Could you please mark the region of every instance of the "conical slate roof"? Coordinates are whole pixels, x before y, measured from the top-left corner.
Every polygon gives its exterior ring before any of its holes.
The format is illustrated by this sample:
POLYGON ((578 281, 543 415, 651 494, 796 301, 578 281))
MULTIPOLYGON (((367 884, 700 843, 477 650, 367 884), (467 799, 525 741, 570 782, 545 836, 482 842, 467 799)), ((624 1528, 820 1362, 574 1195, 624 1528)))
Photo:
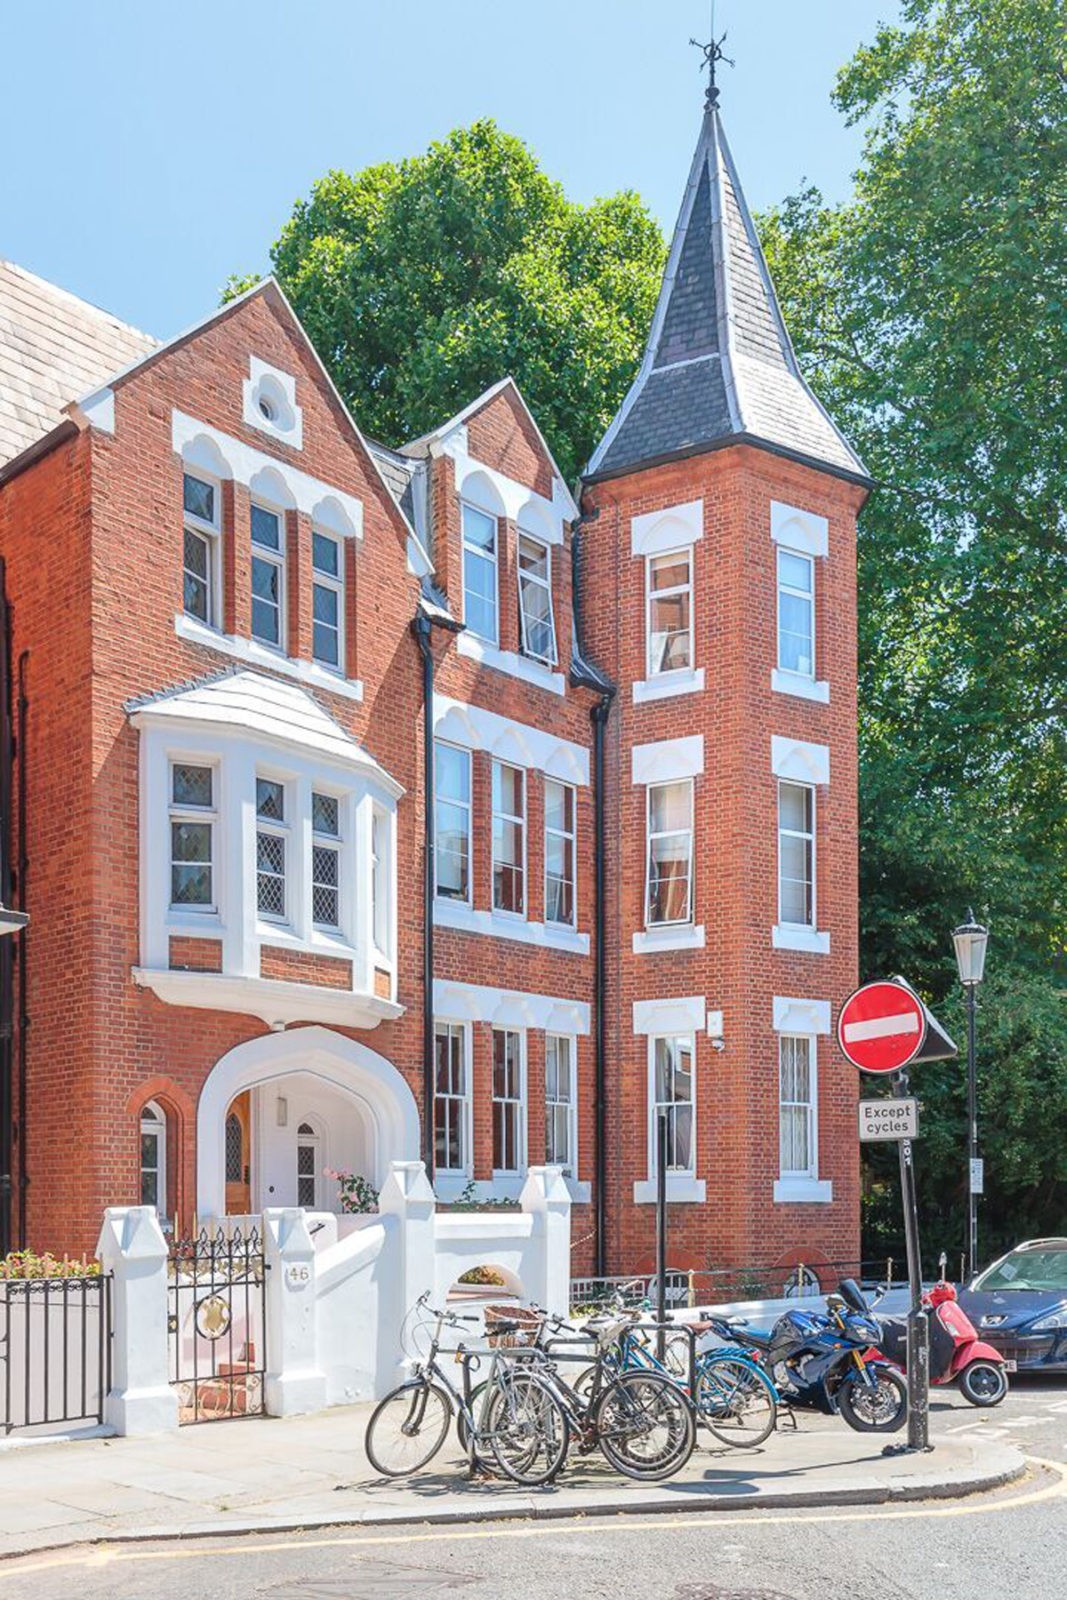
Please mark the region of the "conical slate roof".
POLYGON ((764 256, 741 188, 712 90, 709 97, 642 365, 627 396, 586 469, 586 481, 626 474, 659 462, 744 440, 849 478, 869 482, 863 465, 804 382, 784 324, 764 256))

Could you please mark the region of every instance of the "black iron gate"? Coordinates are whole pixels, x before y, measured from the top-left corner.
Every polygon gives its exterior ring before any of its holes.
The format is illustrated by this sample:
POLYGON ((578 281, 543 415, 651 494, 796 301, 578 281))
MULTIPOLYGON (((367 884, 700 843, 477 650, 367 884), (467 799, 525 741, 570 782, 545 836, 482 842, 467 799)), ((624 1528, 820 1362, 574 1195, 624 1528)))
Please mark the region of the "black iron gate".
POLYGON ((172 1384, 178 1392, 180 1423, 203 1422, 262 1414, 266 1325, 265 1264, 261 1232, 255 1218, 221 1222, 202 1228, 194 1238, 172 1242, 168 1272, 168 1324, 172 1384))
POLYGON ((111 1276, 104 1273, 65 1277, 0 1280, 0 1356, 3 1411, 0 1426, 5 1434, 20 1428, 43 1428, 79 1423, 89 1424, 102 1422, 104 1398, 111 1384, 111 1276))

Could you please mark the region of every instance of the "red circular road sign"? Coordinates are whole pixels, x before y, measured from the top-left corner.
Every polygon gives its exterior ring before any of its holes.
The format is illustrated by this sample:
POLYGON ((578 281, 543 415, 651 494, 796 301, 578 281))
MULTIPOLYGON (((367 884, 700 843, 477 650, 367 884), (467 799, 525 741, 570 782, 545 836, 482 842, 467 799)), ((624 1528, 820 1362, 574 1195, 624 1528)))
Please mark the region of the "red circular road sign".
POLYGON ((868 983, 853 993, 842 1007, 838 1022, 838 1041, 845 1056, 861 1070, 872 1073, 886 1073, 898 1070, 907 1064, 919 1050, 925 1033, 925 1016, 920 1002, 912 992, 900 984, 888 981, 868 983))

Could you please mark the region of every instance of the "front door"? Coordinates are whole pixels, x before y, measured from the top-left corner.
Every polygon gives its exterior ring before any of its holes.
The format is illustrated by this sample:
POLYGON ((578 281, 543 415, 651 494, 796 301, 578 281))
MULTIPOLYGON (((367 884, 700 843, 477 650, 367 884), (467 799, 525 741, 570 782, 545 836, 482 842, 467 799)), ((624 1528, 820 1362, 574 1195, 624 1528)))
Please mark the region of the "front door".
POLYGON ((250 1091, 244 1091, 232 1101, 227 1113, 225 1132, 226 1212, 230 1215, 247 1215, 251 1210, 250 1174, 251 1170, 251 1136, 250 1091))

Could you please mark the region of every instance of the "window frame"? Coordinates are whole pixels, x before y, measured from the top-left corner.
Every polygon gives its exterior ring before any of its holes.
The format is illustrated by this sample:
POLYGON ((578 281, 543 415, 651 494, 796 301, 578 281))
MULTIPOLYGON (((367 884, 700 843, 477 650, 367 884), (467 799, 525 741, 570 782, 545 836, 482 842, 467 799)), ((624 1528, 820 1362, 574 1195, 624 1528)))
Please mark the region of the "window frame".
POLYGON ((369 883, 370 899, 369 918, 371 949, 382 964, 392 968, 394 961, 394 908, 392 887, 395 881, 395 875, 392 869, 393 851, 393 829, 391 816, 385 807, 372 800, 370 822, 370 870, 369 883))
POLYGON ((315 1212, 324 1209, 321 1203, 322 1153, 323 1143, 321 1133, 311 1118, 304 1115, 297 1125, 294 1153, 296 1165, 295 1175, 296 1179, 295 1204, 299 1209, 315 1212), (315 1152, 313 1170, 310 1176, 313 1190, 313 1199, 309 1205, 300 1199, 300 1187, 302 1179, 307 1178, 308 1174, 301 1174, 299 1169, 301 1149, 311 1148, 315 1152))
POLYGON ((558 643, 554 607, 552 582, 553 576, 552 547, 546 540, 519 527, 517 531, 516 566, 518 590, 521 652, 524 656, 549 668, 558 666, 558 643), (530 622, 538 622, 544 619, 527 616, 523 586, 531 586, 545 592, 548 602, 548 625, 551 637, 550 650, 546 655, 533 650, 529 644, 528 627, 530 622), (523 570, 522 561, 523 540, 534 545, 544 552, 546 571, 545 577, 523 570))
MULTIPOLYGON (((182 520, 183 538, 182 561, 183 584, 182 609, 185 616, 216 630, 220 629, 222 616, 221 593, 222 486, 220 480, 199 470, 192 472, 183 461, 182 468, 182 520), (185 558, 184 541, 187 532, 202 540, 207 548, 207 617, 201 618, 185 604, 185 578, 188 570, 185 558), (214 516, 210 521, 185 508, 185 478, 190 478, 211 488, 213 494, 214 516)), ((198 575, 192 574, 199 581, 198 575)))
POLYGON ((141 1204, 147 1204, 143 1197, 144 1191, 143 1186, 146 1172, 154 1172, 157 1198, 154 1206, 158 1218, 164 1223, 168 1218, 167 1203, 167 1161, 168 1123, 164 1108, 154 1099, 148 1099, 142 1107, 139 1118, 139 1136, 140 1142, 139 1173, 141 1181, 139 1191, 141 1204), (143 1141, 146 1136, 153 1137, 156 1142, 156 1164, 154 1168, 146 1167, 143 1158, 143 1141))
POLYGON ((448 1175, 470 1177, 472 1169, 472 1093, 471 1030, 467 1024, 450 1018, 434 1017, 434 1085, 433 1130, 434 1167, 435 1175, 448 1175), (462 1091, 459 1095, 452 1091, 442 1094, 438 1087, 437 1045, 444 1033, 451 1040, 457 1037, 460 1042, 460 1057, 463 1081, 462 1091), (446 1101, 451 1105, 459 1107, 455 1124, 449 1119, 449 1127, 458 1126, 461 1165, 453 1167, 442 1164, 437 1157, 438 1101, 446 1101))
POLYGON ((219 802, 220 762, 203 758, 170 755, 167 762, 168 920, 189 916, 199 918, 219 915, 219 903, 217 890, 219 865, 218 849, 223 830, 219 825, 221 815, 219 802), (173 826, 175 822, 197 822, 209 826, 210 854, 209 862, 211 889, 210 901, 204 903, 176 902, 173 897, 175 865, 189 865, 174 861, 173 826), (212 804, 209 809, 174 801, 174 772, 177 767, 199 768, 211 773, 212 804))
POLYGON ((463 595, 463 619, 470 634, 497 648, 500 643, 500 548, 501 516, 470 501, 460 499, 461 571, 463 595), (476 560, 486 561, 493 569, 493 633, 489 635, 483 633, 473 626, 468 615, 468 597, 467 564, 469 556, 476 560), (491 521, 494 525, 493 552, 491 557, 486 554, 484 548, 468 540, 466 528, 466 514, 468 510, 491 521))
POLYGON ((339 936, 344 928, 347 909, 344 894, 344 870, 347 853, 343 822, 346 808, 343 797, 331 792, 328 788, 312 786, 310 790, 310 810, 308 818, 311 840, 308 868, 311 893, 310 925, 312 930, 331 936, 339 936), (315 827, 315 797, 332 800, 337 808, 337 832, 332 834, 325 833, 315 827), (337 917, 334 923, 321 921, 315 914, 315 888, 333 888, 336 896, 337 917), (337 883, 333 885, 318 882, 315 869, 315 850, 328 851, 336 858, 337 883))
MULTIPOLYGON (((817 798, 816 785, 805 783, 792 779, 779 778, 777 791, 778 921, 779 926, 796 929, 815 930, 818 925, 817 888, 817 798), (783 886, 784 882, 782 841, 786 837, 806 840, 809 846, 808 859, 810 863, 810 919, 805 922, 797 922, 783 916, 783 886), (786 786, 805 791, 810 797, 810 833, 784 827, 782 819, 782 790, 786 786)), ((795 883, 801 880, 789 879, 795 883)))
POLYGON ((578 1179, 577 1073, 577 1039, 576 1035, 545 1031, 545 1164, 559 1165, 565 1177, 573 1181, 578 1179), (550 1099, 549 1092, 549 1050, 550 1042, 557 1046, 556 1070, 558 1087, 558 1074, 559 1068, 558 1045, 566 1044, 569 1070, 569 1091, 567 1100, 560 1099, 558 1093, 550 1099), (562 1163, 550 1152, 549 1112, 563 1106, 569 1157, 562 1163))
POLYGON ((577 789, 575 785, 545 774, 543 785, 544 813, 544 917, 547 925, 574 929, 577 924, 577 789), (566 841, 570 843, 570 889, 571 915, 569 919, 560 919, 549 915, 550 896, 549 889, 549 851, 548 846, 550 837, 562 839, 566 850, 566 841), (548 792, 551 783, 570 795, 571 828, 570 832, 549 825, 548 792))
POLYGON ((345 677, 346 648, 345 625, 346 577, 346 541, 339 535, 314 524, 311 531, 312 563, 312 661, 325 670, 345 677), (338 618, 335 630, 337 638, 337 662, 330 662, 317 654, 315 642, 316 628, 320 626, 333 628, 331 624, 320 624, 315 615, 315 592, 316 588, 322 588, 336 595, 338 618), (336 575, 324 572, 314 564, 315 538, 327 540, 337 550, 338 570, 336 575))
POLYGON ((450 904, 472 905, 473 889, 473 762, 471 750, 461 745, 434 738, 434 897, 450 904), (442 891, 439 873, 441 854, 438 808, 441 803, 466 811, 466 893, 462 896, 442 891), (447 798, 442 801, 438 791, 438 776, 440 769, 438 753, 442 748, 460 754, 465 759, 467 776, 467 800, 463 801, 447 798))
POLYGON ((778 1106, 779 1180, 818 1180, 818 1044, 817 1035, 809 1033, 783 1032, 778 1035, 778 1106), (808 1096, 806 1101, 785 1099, 783 1089, 784 1046, 788 1043, 793 1046, 803 1043, 807 1048, 808 1096), (784 1158, 784 1111, 788 1109, 806 1111, 806 1132, 808 1144, 809 1160, 806 1168, 787 1167, 784 1158))
POLYGON ((648 1171, 650 1180, 657 1179, 658 1131, 658 1108, 661 1103, 668 1106, 689 1105, 691 1116, 690 1145, 690 1165, 684 1168, 669 1165, 667 1172, 668 1183, 673 1180, 695 1179, 697 1168, 697 1036, 695 1030, 677 1030, 672 1032, 649 1034, 647 1044, 648 1076, 647 1103, 648 1127, 648 1171), (688 1101, 659 1102, 656 1097, 656 1044, 662 1040, 683 1041, 688 1043, 690 1051, 690 1095, 688 1101))
MULTIPOLYGON (((491 1096, 492 1108, 492 1172, 494 1178, 512 1178, 524 1175, 527 1165, 527 1143, 528 1099, 526 1087, 526 1030, 505 1026, 493 1025, 492 1030, 491 1096), (513 1094, 501 1096, 497 1092, 497 1039, 514 1040, 516 1051, 515 1064, 517 1080, 513 1094), (497 1165, 498 1107, 502 1121, 510 1114, 514 1121, 512 1132, 515 1148, 515 1164, 511 1166, 497 1165)), ((507 1139, 502 1134, 501 1147, 506 1147, 507 1139)))
POLYGON ((291 818, 293 797, 296 786, 287 780, 257 769, 254 778, 254 833, 255 839, 254 862, 257 921, 273 927, 292 928, 293 885, 292 880, 293 861, 291 843, 294 836, 291 818), (282 873, 268 872, 267 877, 280 878, 282 885, 283 913, 265 912, 260 905, 259 882, 262 869, 259 863, 259 837, 261 833, 278 838, 282 845, 282 873), (261 781, 276 784, 281 788, 283 800, 283 816, 281 821, 260 816, 258 788, 261 781))
POLYGON ((692 926, 695 918, 695 888, 694 877, 695 855, 695 791, 693 778, 681 778, 646 784, 645 883, 644 927, 646 931, 663 928, 675 928, 692 926), (687 830, 689 840, 687 886, 687 912, 683 918, 652 919, 652 839, 666 838, 687 830), (689 798, 689 821, 688 830, 670 829, 652 833, 652 794, 655 789, 673 788, 686 788, 689 798))
POLYGON ((646 637, 645 656, 646 680, 650 682, 656 679, 669 678, 673 675, 694 672, 695 637, 694 614, 694 583, 693 579, 694 545, 689 544, 647 554, 645 558, 645 627, 646 637), (685 593, 688 598, 688 659, 684 665, 664 667, 655 664, 653 658, 653 602, 685 593), (653 569, 657 563, 670 562, 684 556, 687 569, 687 579, 685 585, 676 585, 667 590, 654 591, 652 584, 653 569))
POLYGON ((528 773, 524 767, 493 756, 490 777, 490 811, 491 905, 493 914, 523 920, 527 918, 528 896, 527 892, 528 846, 527 830, 528 822, 528 773), (506 768, 518 774, 521 783, 522 805, 521 814, 516 815, 496 809, 496 774, 498 768, 506 768), (521 865, 498 860, 496 852, 496 826, 498 820, 521 829, 521 865), (521 872, 521 906, 519 910, 497 904, 497 864, 521 872))
POLYGON ((256 497, 249 502, 249 533, 251 549, 250 564, 250 583, 253 575, 255 561, 260 560, 278 570, 278 625, 279 637, 276 643, 255 632, 254 619, 255 600, 259 599, 261 604, 269 604, 255 595, 253 582, 250 598, 249 627, 250 638, 262 647, 287 656, 288 620, 288 580, 287 563, 288 523, 286 509, 256 497), (256 509, 275 518, 279 529, 279 547, 277 551, 256 542, 252 534, 253 514, 256 509))
POLYGON ((775 548, 776 603, 776 664, 778 670, 798 679, 814 682, 816 677, 816 575, 815 558, 811 553, 778 543, 775 548), (782 649, 783 626, 782 621, 782 594, 807 602, 810 613, 809 645, 810 649, 810 671, 804 671, 784 664, 782 649), (783 555, 805 562, 810 575, 810 588, 806 593, 783 581, 781 573, 781 559, 783 555))

